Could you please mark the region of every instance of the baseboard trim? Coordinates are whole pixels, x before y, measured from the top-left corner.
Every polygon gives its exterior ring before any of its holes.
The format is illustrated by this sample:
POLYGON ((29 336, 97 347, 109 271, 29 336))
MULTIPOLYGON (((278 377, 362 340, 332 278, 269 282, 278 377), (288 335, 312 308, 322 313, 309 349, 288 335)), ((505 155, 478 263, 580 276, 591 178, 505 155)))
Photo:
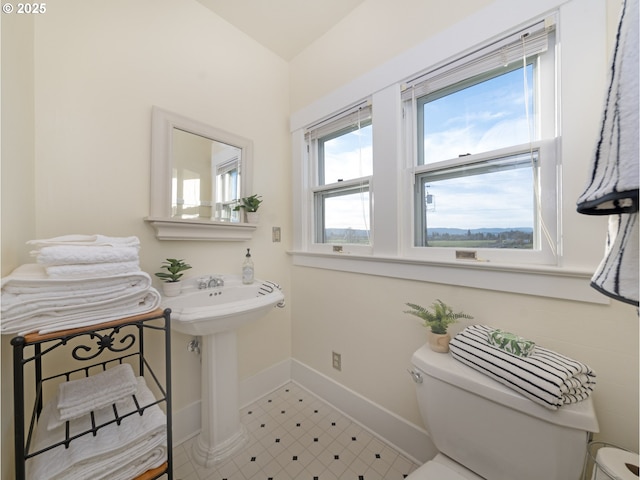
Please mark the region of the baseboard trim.
POLYGON ((416 463, 423 463, 433 458, 438 452, 425 430, 411 423, 323 374, 300 362, 292 359, 291 377, 294 382, 326 401, 385 442, 390 444, 416 463))
MULTIPOLYGON (((437 451, 425 430, 413 424, 312 368, 294 359, 287 359, 239 382, 239 402, 242 408, 290 381, 294 382, 320 398, 326 401, 345 415, 417 463, 423 463, 435 456, 437 451)), ((198 434, 200 430, 200 401, 197 401, 173 412, 173 444, 178 445, 198 434)))

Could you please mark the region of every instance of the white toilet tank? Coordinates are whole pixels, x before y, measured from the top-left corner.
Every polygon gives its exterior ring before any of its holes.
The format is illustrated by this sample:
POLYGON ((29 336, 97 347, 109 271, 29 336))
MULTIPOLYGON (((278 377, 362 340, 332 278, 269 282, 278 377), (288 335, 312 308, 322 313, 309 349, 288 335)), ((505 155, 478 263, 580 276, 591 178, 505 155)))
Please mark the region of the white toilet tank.
POLYGON ((591 398, 573 405, 566 405, 555 411, 544 408, 488 377, 455 360, 450 354, 437 353, 424 346, 415 352, 412 359, 416 372, 422 376, 423 382, 416 384, 419 406, 432 440, 439 451, 479 475, 490 480, 578 480, 581 474, 588 441, 588 432, 598 432, 598 424, 591 398))

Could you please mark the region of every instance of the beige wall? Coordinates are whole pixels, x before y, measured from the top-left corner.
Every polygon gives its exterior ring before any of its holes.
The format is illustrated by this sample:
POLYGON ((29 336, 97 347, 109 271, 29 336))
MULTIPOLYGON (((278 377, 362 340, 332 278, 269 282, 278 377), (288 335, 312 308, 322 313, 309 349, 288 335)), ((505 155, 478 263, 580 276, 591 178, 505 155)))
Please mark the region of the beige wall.
MULTIPOLYGON (((255 147, 254 191, 264 197, 261 225, 250 243, 258 277, 270 278, 284 285, 288 308, 275 311, 257 325, 242 329, 239 340, 240 375, 243 379, 291 356, 417 425, 421 425, 411 382, 405 372, 412 352, 424 342, 424 330, 401 312, 404 302, 443 298, 483 320, 513 330, 589 363, 597 371, 599 383, 594 396, 604 439, 638 449, 638 321, 634 308, 614 302, 606 306, 354 274, 290 266, 291 212, 289 114, 346 84, 447 25, 493 2, 442 2, 367 0, 324 38, 288 65, 194 1, 146 0, 59 0, 37 19, 2 14, 2 276, 29 259, 24 241, 71 233, 101 233, 111 235, 137 235, 142 240, 142 268, 152 274, 166 256, 185 258, 195 267, 190 274, 239 271, 245 243, 159 242, 142 219, 149 211, 150 106, 155 105, 252 139, 255 147), (343 353, 343 372, 331 370, 331 350, 343 353), (271 243, 271 226, 282 226, 284 243, 271 243), (383 24, 387 35, 381 35, 373 26, 383 24), (419 9, 417 15, 408 14, 403 6, 419 9)), ((173 334, 174 403, 177 409, 199 399, 199 360, 186 352, 187 335, 173 334)), ((8 338, 2 337, 2 480, 12 479, 12 414, 7 398, 12 390, 8 338)), ((608 11, 617 13, 619 0, 608 0, 608 11)), ((574 191, 579 191, 583 178, 575 178, 574 191)))
MULTIPOLYGON (((126 0, 66 0, 48 4, 48 11, 25 24, 26 16, 2 16, 2 276, 29 260, 26 240, 73 233, 139 236, 142 268, 153 275, 166 257, 185 258, 194 268, 187 273, 194 276, 207 273, 239 273, 246 247, 251 247, 257 276, 279 282, 288 296, 290 269, 286 251, 291 230, 289 185, 290 181, 288 120, 289 102, 288 64, 194 1, 144 0, 133 2, 126 0), (254 141, 254 191, 263 196, 261 223, 250 242, 221 242, 159 241, 143 218, 149 214, 150 140, 152 104, 254 141), (283 243, 271 243, 271 226, 282 227, 283 243)), ((243 379, 291 356, 290 309, 276 309, 258 326, 245 328, 239 333, 240 375, 243 379)), ((179 409, 200 399, 200 359, 186 350, 189 336, 173 333, 174 408, 179 409)), ((5 401, 12 391, 9 348, 2 348, 2 479, 12 479, 11 447, 12 443, 11 407, 5 401)))
MULTIPOLYGON (((438 297, 473 315, 476 322, 490 324, 531 338, 538 343, 588 363, 599 374, 594 400, 601 427, 600 439, 638 450, 638 316, 634 307, 614 301, 604 305, 439 284, 396 279, 295 266, 292 278, 293 354, 294 358, 416 425, 422 425, 415 399, 413 384, 406 372, 413 351, 425 342, 425 332, 415 320, 402 313, 405 301, 428 304, 438 297), (332 369, 331 351, 342 353, 342 372, 332 369)), ((379 67, 387 62, 398 65, 389 53, 404 50, 416 43, 443 32, 458 20, 479 12, 488 4, 516 4, 530 9, 531 2, 455 2, 455 8, 444 2, 393 2, 393 9, 403 12, 399 19, 383 7, 387 2, 371 0, 365 2, 343 22, 291 62, 293 118, 307 118, 309 110, 325 113, 341 99, 358 100, 357 91, 372 86, 382 88, 382 78, 390 70, 379 67), (412 29, 423 20, 437 27, 422 30, 423 38, 408 38, 405 29, 412 29), (366 25, 362 34, 366 42, 354 35, 356 25, 366 25), (437 17, 435 3, 447 13, 437 17), (409 8, 418 9, 415 19, 409 8)), ((565 257, 576 268, 595 268, 602 256, 606 231, 601 220, 575 213, 575 201, 584 185, 601 112, 607 66, 606 52, 612 45, 620 4, 619 0, 611 0, 605 8, 595 2, 599 27, 599 49, 589 50, 589 78, 571 76, 586 59, 575 39, 580 34, 584 3, 575 0, 565 3, 562 14, 567 28, 562 31, 564 72, 562 91, 564 102, 562 113, 564 168, 564 221, 572 233, 565 238, 565 257)), ((454 333, 470 322, 455 325, 454 333)), ((503 10, 501 22, 511 14, 503 10)))

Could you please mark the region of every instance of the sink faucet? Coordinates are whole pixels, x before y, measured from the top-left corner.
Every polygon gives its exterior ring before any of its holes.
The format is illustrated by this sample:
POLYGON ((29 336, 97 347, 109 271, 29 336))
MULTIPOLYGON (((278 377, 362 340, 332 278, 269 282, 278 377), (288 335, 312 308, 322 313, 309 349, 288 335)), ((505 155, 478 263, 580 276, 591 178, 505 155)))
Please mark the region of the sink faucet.
POLYGON ((210 277, 210 278, 207 285, 208 288, 225 286, 224 285, 224 281, 222 277, 210 277))

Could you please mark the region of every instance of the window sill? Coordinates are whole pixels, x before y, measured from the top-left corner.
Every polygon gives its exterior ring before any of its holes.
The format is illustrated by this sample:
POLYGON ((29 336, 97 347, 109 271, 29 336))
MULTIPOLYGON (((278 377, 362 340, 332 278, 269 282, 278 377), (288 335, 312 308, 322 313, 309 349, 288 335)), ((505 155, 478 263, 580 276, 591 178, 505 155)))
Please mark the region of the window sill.
POLYGON ((602 304, 609 304, 609 299, 592 288, 589 283, 593 273, 586 270, 569 269, 551 266, 509 265, 476 261, 437 262, 420 260, 402 257, 356 255, 344 253, 323 253, 290 251, 294 265, 403 279, 438 283, 490 290, 602 304))
POLYGON ((256 224, 242 223, 221 222, 201 220, 191 220, 168 218, 147 217, 143 220, 153 226, 156 231, 156 237, 160 240, 185 240, 208 241, 247 241, 252 239, 253 233, 257 226, 256 224))

